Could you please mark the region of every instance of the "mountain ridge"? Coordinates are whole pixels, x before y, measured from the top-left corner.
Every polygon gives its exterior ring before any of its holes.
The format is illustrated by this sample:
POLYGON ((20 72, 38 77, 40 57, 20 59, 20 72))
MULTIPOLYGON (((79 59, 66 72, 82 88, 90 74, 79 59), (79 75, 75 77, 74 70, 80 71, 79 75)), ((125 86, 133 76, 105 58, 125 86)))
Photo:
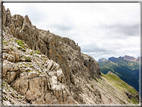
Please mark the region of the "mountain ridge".
POLYGON ((127 55, 124 55, 122 58, 121 56, 117 58, 115 57, 111 57, 107 59, 113 61, 114 61, 120 58, 121 59, 128 61, 136 62, 139 63, 140 57, 135 58, 135 57, 127 55))
MULTIPOLYGON (((136 58, 132 56, 126 55, 122 56, 116 57, 109 57, 108 60, 112 61, 114 61, 118 59, 119 58, 123 59, 124 60, 135 62, 139 63, 139 62, 141 58, 139 57, 136 58)), ((97 61, 99 62, 106 61, 108 59, 102 58, 101 58, 97 61)))
MULTIPOLYGON (((135 62, 131 60, 129 61, 125 59, 123 58, 125 57, 121 57, 115 58, 116 57, 112 57, 108 58, 108 60, 101 62, 99 62, 101 72, 107 74, 108 71, 111 71, 121 78, 123 80, 132 86, 136 88, 136 90, 139 90, 139 81, 138 83, 139 77, 139 65, 140 67, 139 63, 135 62), (128 78, 130 79, 127 79, 128 78)), ((130 57, 133 59, 134 59, 134 57, 130 57)))
POLYGON ((80 47, 72 40, 68 38, 63 38, 50 32, 49 30, 42 30, 35 27, 31 22, 27 15, 24 17, 20 15, 16 15, 12 16, 9 9, 5 10, 5 7, 3 7, 3 85, 4 89, 3 94, 3 105, 22 104, 77 104, 138 104, 138 92, 132 87, 128 85, 124 90, 118 88, 116 82, 111 82, 111 74, 107 75, 102 74, 100 71, 99 65, 94 58, 88 55, 81 53, 80 47), (112 101, 109 101, 111 97, 112 101), (101 88, 104 86, 105 88, 101 88), (117 96, 116 98, 115 93, 117 96))

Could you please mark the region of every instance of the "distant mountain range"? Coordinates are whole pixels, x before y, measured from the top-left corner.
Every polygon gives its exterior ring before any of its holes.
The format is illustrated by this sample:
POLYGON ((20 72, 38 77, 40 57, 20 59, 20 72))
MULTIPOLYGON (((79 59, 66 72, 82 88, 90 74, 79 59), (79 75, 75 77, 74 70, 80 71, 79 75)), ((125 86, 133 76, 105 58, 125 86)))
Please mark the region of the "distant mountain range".
MULTIPOLYGON (((124 55, 126 56, 122 57, 120 56, 119 58, 111 57, 107 60, 114 61, 118 59, 122 59, 127 61, 131 61, 139 63, 140 57, 136 58, 132 56, 124 55)), ((103 57, 102 59, 104 59, 103 57)))
POLYGON ((106 74, 110 71, 117 75, 118 76, 123 80, 128 83, 128 84, 132 86, 138 91, 139 91, 139 63, 140 57, 136 58, 135 58, 132 56, 124 55, 126 56, 122 57, 120 56, 119 58, 113 57, 108 58, 108 60, 104 58, 99 59, 98 62, 100 67, 100 71, 105 74, 106 74))
POLYGON ((108 60, 104 58, 103 58, 102 58, 97 61, 99 62, 103 62, 108 60))

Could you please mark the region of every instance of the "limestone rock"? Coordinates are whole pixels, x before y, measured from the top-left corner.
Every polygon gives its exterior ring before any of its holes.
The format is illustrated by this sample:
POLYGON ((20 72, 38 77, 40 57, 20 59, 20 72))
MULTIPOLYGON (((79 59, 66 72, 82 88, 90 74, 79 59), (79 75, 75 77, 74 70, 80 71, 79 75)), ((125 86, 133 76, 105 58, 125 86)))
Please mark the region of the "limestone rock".
POLYGON ((15 52, 9 52, 9 54, 14 55, 12 56, 16 59, 14 60, 18 62, 20 61, 19 54, 15 52))
POLYGON ((13 104, 15 105, 26 104, 30 104, 26 102, 25 98, 26 97, 18 93, 17 92, 17 91, 12 88, 7 82, 3 81, 3 100, 4 98, 3 103, 4 106, 8 105, 13 106, 13 104))
POLYGON ((60 68, 57 72, 57 77, 58 81, 60 81, 62 83, 66 83, 66 81, 63 73, 61 69, 60 68))
POLYGON ((9 80, 5 80, 9 83, 10 83, 15 80, 16 76, 17 76, 17 72, 7 72, 7 79, 9 80))
POLYGON ((30 78, 38 77, 40 75, 36 72, 31 72, 27 74, 29 75, 28 78, 32 79, 30 78))
MULTIPOLYGON (((40 64, 35 61, 39 61, 40 61, 39 58, 38 59, 27 55, 20 55, 17 53, 12 52, 8 52, 8 56, 5 54, 4 58, 9 61, 13 62, 17 62, 21 61, 23 63, 22 65, 18 64, 12 68, 11 73, 12 70, 19 73, 17 76, 16 80, 12 80, 11 86, 15 89, 22 94, 26 96, 26 99, 32 103, 38 103, 44 99, 43 97, 44 93, 48 90, 52 91, 54 95, 51 96, 56 96, 57 100, 51 102, 46 99, 46 102, 51 103, 61 103, 59 104, 68 103, 75 103, 74 97, 71 97, 72 95, 66 86, 68 83, 70 87, 74 87, 73 90, 74 90, 73 94, 77 94, 77 88, 80 92, 82 89, 72 85, 76 85, 75 78, 79 76, 81 73, 81 76, 86 76, 87 71, 89 76, 89 72, 86 68, 82 63, 82 59, 80 47, 72 40, 68 38, 63 38, 48 31, 38 29, 34 26, 32 24, 28 16, 23 17, 19 15, 17 15, 11 16, 10 12, 7 11, 6 15, 6 19, 8 19, 7 26, 9 30, 7 33, 12 34, 13 36, 22 40, 27 44, 30 49, 37 50, 46 55, 49 59, 44 64, 40 64), (37 63, 33 63, 33 68, 27 67, 29 65, 25 64, 29 61, 29 58, 32 63, 34 61, 37 63), (23 81, 26 81, 23 85, 22 84, 23 81)), ((9 78, 7 75, 7 70, 6 68, 4 75, 8 77, 9 78)), ((82 99, 81 95, 76 97, 81 99, 82 99)), ((82 103, 83 99, 79 102, 82 103)), ((38 57, 42 56, 36 55, 38 57)), ((32 53, 34 56, 33 52, 29 52, 32 53)), ((45 56, 43 59, 45 58, 47 59, 45 56)), ((19 51, 22 50, 21 48, 19 51)), ((25 51, 28 52, 28 50, 25 51)), ((95 67, 94 70, 96 70, 95 67)))
POLYGON ((24 18, 24 23, 27 23, 31 25, 31 22, 27 14, 24 18))
POLYGON ((8 54, 4 53, 3 54, 3 58, 4 60, 7 59, 8 54))
POLYGON ((95 61, 95 59, 88 55, 84 54, 82 54, 84 66, 89 70, 90 74, 96 77, 99 77, 101 75, 99 66, 98 62, 95 61))
POLYGON ((8 55, 7 60, 11 62, 15 62, 15 57, 12 55, 8 55))
POLYGON ((15 15, 13 16, 14 20, 14 23, 15 27, 22 27, 24 19, 23 16, 19 15, 15 15))
POLYGON ((110 74, 115 76, 117 77, 119 77, 110 71, 106 74, 110 74))
POLYGON ((13 71, 13 63, 10 62, 6 60, 6 61, 3 62, 3 76, 6 76, 8 70, 9 71, 13 71))
POLYGON ((11 86, 17 91, 24 95, 26 92, 28 88, 28 80, 22 79, 16 79, 12 84, 11 82, 11 86))
POLYGON ((9 7, 6 11, 6 26, 7 26, 11 24, 13 20, 12 19, 11 13, 9 9, 9 7))
POLYGON ((10 51, 10 47, 9 46, 5 46, 3 49, 3 53, 8 53, 10 51))
POLYGON ((6 13, 4 5, 3 7, 3 26, 5 26, 6 20, 6 13))
POLYGON ((45 99, 47 104, 59 104, 59 103, 55 96, 51 94, 48 92, 47 94, 46 92, 45 99))
POLYGON ((7 64, 4 63, 3 66, 3 76, 6 76, 7 70, 7 64))

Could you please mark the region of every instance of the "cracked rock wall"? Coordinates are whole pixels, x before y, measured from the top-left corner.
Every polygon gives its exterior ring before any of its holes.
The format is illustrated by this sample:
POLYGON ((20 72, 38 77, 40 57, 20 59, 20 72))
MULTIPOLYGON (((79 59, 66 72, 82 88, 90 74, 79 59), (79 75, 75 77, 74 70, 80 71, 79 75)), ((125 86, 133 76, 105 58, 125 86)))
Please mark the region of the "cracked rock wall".
MULTIPOLYGON (((91 57, 86 55, 84 56, 81 52, 81 50, 79 46, 72 40, 68 38, 63 38, 50 32, 49 30, 41 30, 32 25, 32 23, 27 15, 24 17, 20 15, 16 15, 12 16, 9 9, 5 10, 5 7, 3 7, 3 29, 5 33, 10 35, 25 42, 30 49, 39 51, 50 59, 54 61, 60 65, 60 67, 62 70, 65 77, 66 78, 62 81, 66 81, 67 89, 75 95, 77 95, 72 98, 78 99, 82 99, 82 96, 79 96, 77 90, 81 92, 81 88, 78 88, 78 84, 75 79, 76 78, 79 76, 83 77, 87 81, 89 81, 91 76, 98 77, 100 76, 100 72, 98 63, 91 57)), ((8 56, 8 60, 11 61, 15 61, 15 57, 14 59, 13 56, 8 56)), ((78 100, 79 103, 84 103, 83 100, 78 100)), ((14 75, 14 73, 9 73, 8 76, 14 75)), ((28 82, 24 85, 30 84, 30 82, 28 82)), ((28 93, 32 93, 34 92, 28 91, 28 93)), ((57 88, 53 87, 56 89, 60 89, 56 87, 57 88)), ((10 82, 11 80, 7 81, 10 82)), ((59 78, 56 79, 59 80, 59 78)), ((39 93, 38 97, 40 95, 39 93)), ((17 82, 18 84, 18 79, 17 82)), ((13 85, 14 87, 14 82, 13 85)))

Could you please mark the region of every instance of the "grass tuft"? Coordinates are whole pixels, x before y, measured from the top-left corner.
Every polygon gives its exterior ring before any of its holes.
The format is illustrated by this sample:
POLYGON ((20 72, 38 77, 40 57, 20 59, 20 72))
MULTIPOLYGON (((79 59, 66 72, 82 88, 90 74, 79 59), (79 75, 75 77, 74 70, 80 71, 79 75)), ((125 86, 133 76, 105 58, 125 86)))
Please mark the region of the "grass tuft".
POLYGON ((41 54, 41 52, 39 51, 35 51, 36 54, 41 54))
POLYGON ((18 45, 25 49, 24 45, 25 43, 23 41, 19 40, 15 41, 19 44, 18 45))
POLYGON ((30 55, 33 55, 33 52, 30 52, 30 55))
POLYGON ((7 42, 5 41, 2 42, 5 44, 7 44, 7 42))
POLYGON ((89 85, 93 88, 94 87, 93 84, 91 84, 89 85))
POLYGON ((29 57, 23 56, 23 58, 24 58, 29 62, 31 62, 31 58, 29 57))

